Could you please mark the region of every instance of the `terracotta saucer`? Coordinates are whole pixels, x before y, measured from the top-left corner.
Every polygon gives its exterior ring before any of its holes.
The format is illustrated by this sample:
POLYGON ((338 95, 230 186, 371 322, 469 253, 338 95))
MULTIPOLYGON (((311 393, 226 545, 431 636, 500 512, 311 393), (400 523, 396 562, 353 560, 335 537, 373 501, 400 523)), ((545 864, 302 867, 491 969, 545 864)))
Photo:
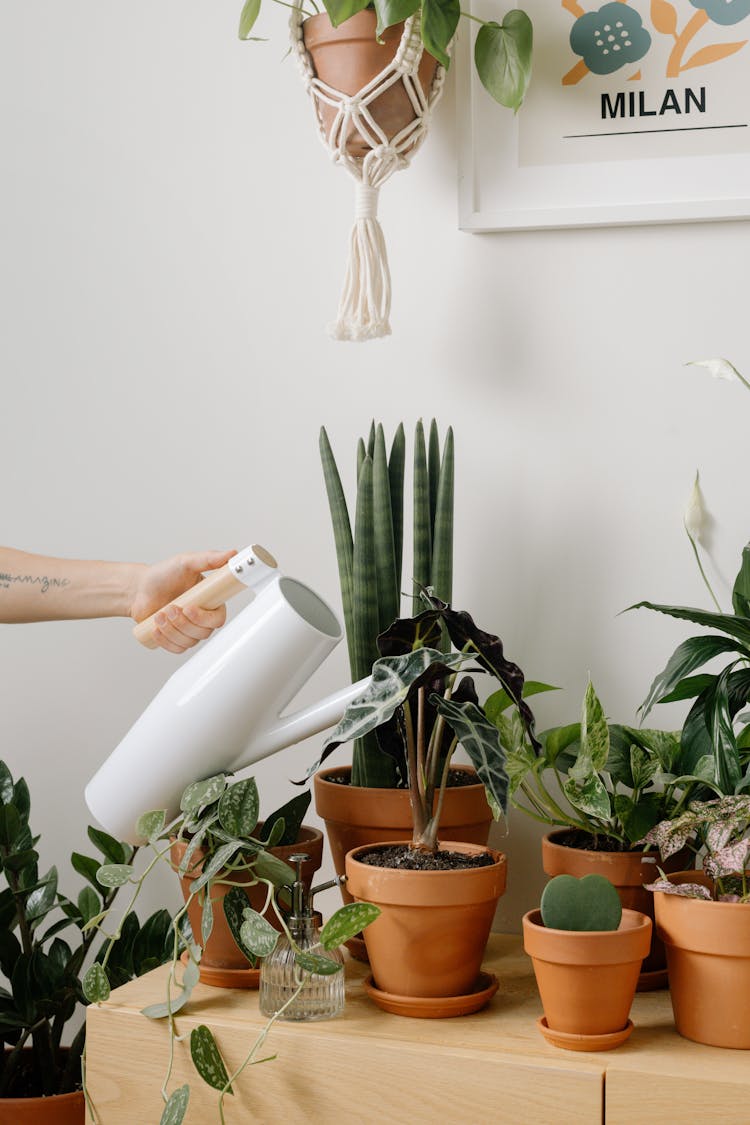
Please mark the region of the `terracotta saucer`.
POLYGON ((466 995, 440 998, 401 996, 381 991, 375 985, 371 976, 364 981, 365 991, 379 1007, 393 1014, 418 1018, 443 1018, 467 1015, 478 1011, 486 1005, 498 989, 498 982, 495 975, 485 972, 481 972, 472 991, 466 995))
POLYGON ((536 1024, 544 1038, 553 1045, 560 1048, 577 1051, 602 1051, 616 1048, 626 1041, 633 1029, 633 1022, 629 1019, 624 1029, 612 1033, 592 1034, 588 1035, 557 1031, 548 1027, 546 1017, 542 1016, 537 1019, 536 1024))
MULTIPOLYGON (((200 982, 213 987, 234 988, 255 989, 259 988, 260 968, 232 969, 209 966, 200 964, 200 982)), ((187 963, 188 955, 186 951, 181 957, 182 964, 187 963)))
POLYGON ((665 967, 664 969, 642 972, 639 975, 636 991, 642 992, 668 988, 668 972, 665 967))

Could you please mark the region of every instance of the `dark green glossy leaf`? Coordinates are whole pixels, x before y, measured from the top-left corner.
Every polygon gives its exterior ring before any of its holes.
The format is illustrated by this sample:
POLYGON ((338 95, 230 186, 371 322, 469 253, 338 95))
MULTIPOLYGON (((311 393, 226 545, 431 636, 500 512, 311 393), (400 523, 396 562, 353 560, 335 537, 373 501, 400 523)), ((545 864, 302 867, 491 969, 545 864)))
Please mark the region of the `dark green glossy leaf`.
MULTIPOLYGON (((484 711, 490 721, 494 723, 497 715, 504 713, 514 701, 504 689, 499 689, 488 697, 484 704, 484 711)), ((526 680, 523 685, 522 698, 528 698, 540 693, 560 690, 558 687, 540 682, 526 680)))
POLYGON ((741 566, 736 578, 733 590, 732 598, 735 614, 750 619, 750 543, 743 548, 741 566))
POLYGON ((101 865, 97 859, 74 852, 71 857, 71 864, 76 872, 82 876, 98 891, 101 889, 97 879, 97 874, 101 865))
POLYGON ((94 845, 101 851, 106 861, 112 864, 128 864, 133 854, 132 846, 118 841, 107 833, 90 825, 87 830, 89 838, 94 845))
POLYGON ((381 656, 396 656, 408 654, 419 648, 438 648, 441 635, 441 621, 439 612, 434 610, 425 610, 411 618, 401 618, 395 621, 376 639, 381 656))
POLYGON ((28 822, 30 810, 30 794, 28 786, 24 778, 20 778, 13 787, 12 796, 12 803, 18 811, 22 821, 28 822))
POLYGON ((19 873, 30 867, 34 866, 37 862, 39 857, 37 852, 32 849, 28 849, 18 852, 14 852, 9 854, 3 858, 2 863, 3 867, 9 870, 19 873))
POLYGON ((422 40, 427 50, 446 68, 450 66, 449 46, 455 34, 460 14, 459 0, 422 0, 422 40))
POLYGON ((727 614, 699 610, 688 607, 670 606, 643 601, 627 608, 630 609, 647 608, 681 620, 686 620, 704 627, 715 629, 735 638, 741 643, 743 653, 746 648, 750 647, 750 622, 744 618, 727 614))
POLYGON ((678 702, 687 699, 694 699, 713 683, 715 677, 709 673, 686 677, 678 683, 674 690, 661 698, 658 702, 663 703, 678 702))
POLYGON ((78 897, 77 904, 84 924, 88 923, 89 921, 100 913, 102 909, 102 901, 100 897, 92 888, 87 886, 82 889, 78 897))
POLYGON ((5 804, 0 807, 0 847, 7 848, 13 850, 18 836, 21 830, 22 824, 21 818, 18 811, 14 805, 10 804, 5 804))
MULTIPOLYGON (((701 636, 690 638, 680 644, 674 652, 665 667, 654 680, 640 709, 641 716, 644 720, 655 704, 664 701, 689 674, 716 656, 737 650, 736 642, 726 637, 716 636, 701 636)), ((686 698, 689 696, 679 696, 676 698, 686 698)))
POLYGON ((475 42, 474 55, 476 69, 482 83, 494 100, 504 106, 517 111, 523 102, 530 81, 533 41, 532 23, 523 11, 515 10, 508 13, 501 24, 491 21, 486 23, 480 28, 475 42))
POLYGON ((282 834, 273 843, 269 842, 267 846, 296 844, 303 821, 311 802, 311 792, 307 790, 293 798, 269 816, 264 823, 264 834, 268 837, 277 821, 283 821, 282 834))
POLYGON ((615 815, 622 826, 624 835, 629 843, 635 845, 656 825, 662 814, 661 801, 658 793, 641 794, 637 802, 633 802, 632 798, 622 794, 615 794, 614 799, 614 809, 615 815))
MULTIPOLYGON (((206 1025, 200 1025, 192 1030, 190 1038, 190 1049, 193 1062, 199 1074, 209 1086, 220 1091, 226 1087, 228 1082, 228 1074, 217 1044, 212 1032, 206 1025)), ((230 1085, 227 1092, 233 1093, 230 1085)))
POLYGON ((497 727, 486 719, 481 709, 471 703, 457 704, 434 694, 430 700, 452 729, 469 758, 484 786, 493 816, 498 819, 507 812, 508 778, 505 768, 505 756, 497 727))
POLYGON ((239 949, 252 965, 256 965, 256 958, 252 951, 245 944, 242 939, 241 932, 244 910, 248 908, 249 903, 247 896, 240 887, 232 887, 223 898, 223 907, 224 915, 233 938, 239 949))
POLYGON ((8 767, 4 761, 0 761, 0 802, 4 805, 12 803, 14 794, 14 784, 12 776, 8 767))
POLYGON ((57 894, 58 876, 57 869, 52 867, 39 887, 29 894, 26 901, 26 917, 28 921, 33 922, 43 919, 55 903, 57 894))

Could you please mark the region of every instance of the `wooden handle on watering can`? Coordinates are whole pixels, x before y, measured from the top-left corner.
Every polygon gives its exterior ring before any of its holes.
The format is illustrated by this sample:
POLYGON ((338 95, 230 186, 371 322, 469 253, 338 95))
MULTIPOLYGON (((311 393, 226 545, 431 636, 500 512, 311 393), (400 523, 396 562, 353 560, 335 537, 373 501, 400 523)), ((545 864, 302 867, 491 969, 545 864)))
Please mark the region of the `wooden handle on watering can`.
MULTIPOLYGON (((167 604, 180 607, 197 606, 207 609, 215 609, 240 592, 258 586, 272 577, 277 567, 276 559, 263 547, 254 545, 238 553, 223 567, 200 580, 192 587, 167 604)), ((140 622, 133 628, 133 634, 139 642, 149 649, 157 648, 155 616, 162 610, 157 610, 154 614, 140 622)))

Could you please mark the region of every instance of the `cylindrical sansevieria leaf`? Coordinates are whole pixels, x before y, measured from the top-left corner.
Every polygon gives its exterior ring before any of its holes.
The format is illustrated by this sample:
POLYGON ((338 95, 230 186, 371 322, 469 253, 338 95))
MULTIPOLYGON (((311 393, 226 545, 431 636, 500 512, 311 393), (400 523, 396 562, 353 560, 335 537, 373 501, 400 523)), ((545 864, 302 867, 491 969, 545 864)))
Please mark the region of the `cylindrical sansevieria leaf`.
POLYGON ((389 475, 383 428, 377 425, 373 464, 373 515, 377 585, 379 633, 388 628, 399 615, 400 600, 395 567, 395 555, 389 475))
POLYGON ((413 610, 416 615, 423 608, 419 595, 419 586, 430 586, 431 574, 432 538, 430 522, 429 482, 423 425, 421 420, 417 423, 415 434, 413 478, 413 550, 414 554, 412 572, 413 610))
POLYGON ((430 426, 428 445, 428 468, 430 503, 430 521, 432 534, 434 539, 436 513, 441 461, 438 429, 436 420, 432 419, 430 426))
POLYGON ((402 584, 403 534, 404 519, 403 510, 405 463, 405 436, 403 424, 400 423, 395 433, 391 447, 388 464, 394 546, 394 566, 396 578, 396 586, 399 598, 399 615, 402 584))
POLYGON ((376 428, 375 422, 373 418, 369 431, 366 450, 368 456, 373 457, 374 453, 374 448, 376 428))
POLYGON ((361 437, 357 442, 356 463, 356 480, 359 480, 359 477, 364 460, 367 455, 367 452, 364 441, 361 437))
POLYGON ((440 469, 436 500, 431 573, 431 584, 437 597, 447 602, 451 602, 452 594, 453 552, 454 465, 454 451, 453 430, 449 428, 446 435, 440 469))
POLYGON ((332 524, 338 565, 346 634, 350 661, 350 670, 353 680, 359 678, 355 672, 353 649, 354 628, 353 607, 353 540, 348 509, 338 470, 325 428, 322 426, 320 433, 320 450, 332 524))

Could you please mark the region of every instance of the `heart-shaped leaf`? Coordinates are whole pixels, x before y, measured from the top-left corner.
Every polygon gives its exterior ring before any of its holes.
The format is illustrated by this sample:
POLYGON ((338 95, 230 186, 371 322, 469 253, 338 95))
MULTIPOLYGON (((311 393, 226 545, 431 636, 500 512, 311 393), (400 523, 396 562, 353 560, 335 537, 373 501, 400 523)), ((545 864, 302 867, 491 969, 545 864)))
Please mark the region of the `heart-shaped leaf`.
POLYGON ((110 987, 106 972, 100 963, 95 962, 88 969, 82 981, 82 988, 86 999, 93 1003, 107 1000, 110 994, 110 987))
POLYGON ((379 916, 381 910, 371 903, 349 903, 338 910, 334 914, 323 927, 320 934, 320 942, 324 949, 331 950, 336 948, 356 935, 379 916))
POLYGON ((96 877, 98 882, 104 887, 113 888, 125 885, 129 881, 134 869, 132 865, 119 863, 117 864, 112 863, 99 867, 96 877))
POLYGON ((223 906, 224 915, 235 943, 253 967, 256 962, 256 958, 252 951, 242 942, 241 931, 244 911, 248 908, 248 900, 246 895, 240 887, 232 887, 224 897, 223 906))
MULTIPOLYGON (((206 1025, 200 1025, 192 1030, 190 1038, 190 1049, 193 1062, 200 1075, 208 1085, 220 1091, 226 1087, 228 1082, 228 1074, 217 1044, 212 1032, 206 1025)), ((233 1093, 230 1085, 226 1091, 233 1093)))
POLYGON ((332 975, 344 969, 342 964, 328 957, 318 954, 306 952, 300 952, 295 954, 295 960, 298 965, 306 971, 318 975, 332 975))
POLYGON ((278 939, 278 933, 262 915, 248 907, 243 912, 243 921, 240 931, 241 942, 256 956, 263 957, 269 955, 275 947, 278 939))
POLYGON ((162 831, 164 827, 166 819, 166 814, 165 810, 153 810, 142 815, 138 820, 136 824, 136 833, 139 838, 144 839, 150 842, 157 838, 162 831))
POLYGON ((258 821, 259 801, 257 786, 253 777, 230 785, 222 794, 219 804, 219 822, 227 833, 235 837, 247 837, 251 835, 258 821))
POLYGON ((183 1085, 171 1094, 165 1106, 159 1125, 179 1125, 183 1122, 188 1105, 189 1099, 189 1086, 183 1085))
POLYGON ((553 878, 544 889, 541 899, 541 911, 543 924, 549 928, 572 931, 609 931, 618 929, 622 913, 622 906, 616 889, 605 877, 597 874, 591 874, 578 879, 570 875, 560 875, 553 878))
POLYGON ((224 774, 218 774, 207 779, 190 784, 183 792, 180 803, 181 811, 188 813, 194 813, 218 800, 226 788, 226 778, 224 774))

